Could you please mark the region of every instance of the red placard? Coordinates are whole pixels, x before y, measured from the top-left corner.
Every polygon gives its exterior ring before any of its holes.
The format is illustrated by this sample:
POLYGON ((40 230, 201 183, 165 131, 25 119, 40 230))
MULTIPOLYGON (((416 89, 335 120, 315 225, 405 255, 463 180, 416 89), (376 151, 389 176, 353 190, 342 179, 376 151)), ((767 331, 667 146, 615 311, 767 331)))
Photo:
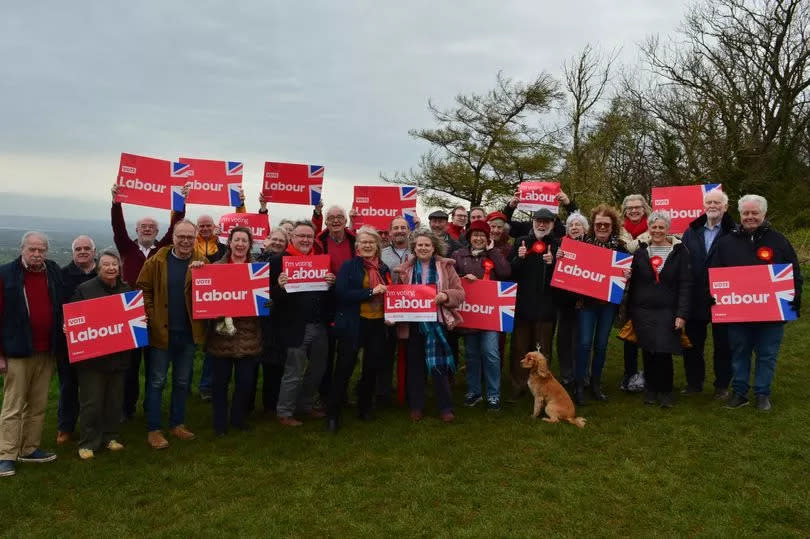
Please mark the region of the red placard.
POLYGON ((325 280, 330 268, 330 259, 329 255, 313 255, 309 256, 284 256, 282 260, 283 270, 288 277, 288 281, 284 288, 289 293, 309 291, 324 291, 329 289, 329 285, 325 280))
POLYGON ((190 165, 181 163, 130 154, 122 153, 120 159, 119 172, 116 182, 119 188, 115 198, 115 202, 179 211, 183 211, 185 206, 185 200, 182 193, 182 187, 188 180, 187 174, 190 170, 190 165))
POLYGON ((207 319, 221 317, 245 317, 269 315, 269 263, 244 263, 242 264, 209 264, 192 270, 192 299, 194 319, 207 319))
POLYGON ((365 225, 371 226, 379 230, 387 229, 392 219, 399 216, 404 216, 410 228, 414 228, 416 214, 417 192, 417 187, 389 186, 355 186, 353 208, 358 212, 353 221, 355 228, 365 225))
POLYGON ((266 201, 275 203, 316 205, 320 202, 325 171, 325 167, 320 165, 297 164, 274 162, 265 162, 262 190, 266 201))
POLYGON ((384 317, 387 322, 436 322, 438 317, 435 299, 437 293, 435 285, 388 285, 384 299, 384 317))
POLYGON ((240 194, 243 167, 242 162, 196 159, 181 157, 178 162, 190 165, 189 179, 192 185, 185 203, 238 207, 242 205, 240 194))
POLYGON ((465 291, 465 301, 460 305, 459 310, 462 314, 463 321, 459 323, 458 327, 490 331, 512 332, 514 325, 514 318, 517 287, 517 283, 485 280, 470 281, 466 279, 461 279, 462 285, 465 291))
POLYGON ((559 211, 559 204, 557 197, 561 190, 559 182, 530 181, 523 182, 518 185, 518 204, 517 209, 532 212, 542 209, 547 209, 556 215, 559 211))
POLYGON ((632 263, 632 255, 570 239, 566 237, 562 241, 561 245, 557 253, 557 259, 551 282, 551 286, 618 304, 623 297, 626 281, 624 274, 624 269, 629 269, 632 263))
POLYGON ((221 216, 219 224, 219 232, 218 236, 221 241, 226 242, 231 229, 238 226, 249 228, 253 235, 253 245, 261 247, 264 241, 270 234, 269 214, 233 213, 221 216))
POLYGON ((704 213, 703 199, 708 192, 716 189, 722 191, 722 184, 697 185, 666 187, 653 187, 652 192, 652 206, 653 210, 665 211, 671 219, 670 234, 680 234, 684 232, 692 221, 704 213))
POLYGON ((795 283, 792 263, 715 268, 709 268, 709 281, 710 291, 716 302, 712 307, 712 322, 717 323, 779 321, 789 321, 797 319, 797 313, 789 303, 795 298, 795 283))
POLYGON ((99 298, 63 304, 63 310, 69 362, 74 363, 105 355, 128 350, 148 345, 148 331, 143 299, 143 292, 139 290, 99 298))

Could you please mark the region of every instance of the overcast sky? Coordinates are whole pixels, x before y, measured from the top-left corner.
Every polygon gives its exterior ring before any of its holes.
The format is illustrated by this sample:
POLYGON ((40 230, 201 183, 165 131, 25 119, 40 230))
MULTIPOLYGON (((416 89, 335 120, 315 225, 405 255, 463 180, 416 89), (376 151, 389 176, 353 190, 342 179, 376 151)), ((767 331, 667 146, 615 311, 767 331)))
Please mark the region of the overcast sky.
MULTIPOLYGON (((326 166, 325 201, 350 206, 352 185, 378 183, 378 173, 409 169, 427 148, 407 135, 408 129, 433 125, 425 104, 430 97, 439 106, 450 106, 456 93, 487 92, 499 71, 518 80, 529 80, 544 70, 558 77, 562 63, 589 42, 607 49, 622 47, 622 61, 635 65, 638 43, 651 33, 672 34, 687 6, 683 1, 641 0, 516 1, 302 2, 272 1, 229 2, 197 1, 79 2, 10 2, 4 6, 0 20, 0 122, 0 191, 63 198, 62 216, 90 217, 87 208, 96 208, 104 219, 121 151, 173 160, 179 156, 242 161, 249 211, 254 211, 265 160, 322 164, 326 166)), ((306 216, 310 211, 302 206, 270 205, 272 218, 306 216)), ((8 207, 0 202, 0 212, 53 215, 53 204, 41 204, 29 209, 8 207)), ((166 220, 160 211, 126 207, 128 218, 149 213, 166 220)), ((203 208, 190 206, 189 216, 199 215, 203 208)))

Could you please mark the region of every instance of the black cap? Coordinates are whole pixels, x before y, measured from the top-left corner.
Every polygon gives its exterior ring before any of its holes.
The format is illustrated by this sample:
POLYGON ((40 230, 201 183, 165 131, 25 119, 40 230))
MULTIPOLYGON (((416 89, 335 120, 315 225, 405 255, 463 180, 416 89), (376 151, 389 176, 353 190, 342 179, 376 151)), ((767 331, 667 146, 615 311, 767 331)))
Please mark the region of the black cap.
POLYGON ((549 210, 545 208, 543 208, 534 212, 532 216, 533 220, 554 220, 556 216, 549 210))
POLYGON ((429 214, 428 219, 439 219, 448 220, 449 217, 447 213, 441 210, 437 210, 429 214))

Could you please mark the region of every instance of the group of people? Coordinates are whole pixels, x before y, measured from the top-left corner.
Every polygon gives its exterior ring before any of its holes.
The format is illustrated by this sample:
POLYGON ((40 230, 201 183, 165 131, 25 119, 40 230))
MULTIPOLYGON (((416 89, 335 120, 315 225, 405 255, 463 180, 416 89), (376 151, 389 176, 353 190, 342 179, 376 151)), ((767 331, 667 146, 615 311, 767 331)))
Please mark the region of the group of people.
MULTIPOLYGON (((709 267, 793 263, 796 294, 791 307, 799 313, 802 280, 797 257, 788 240, 767 222, 767 200, 750 194, 738 199, 739 225, 728 215, 728 196, 717 189, 705 194, 704 212, 680 238, 669 233, 670 219, 665 212, 652 211, 642 195, 627 195, 620 210, 601 203, 584 216, 564 192, 558 196, 563 215, 540 209, 527 221, 514 220, 517 197, 499 211, 460 207, 428 214, 429 227, 412 229, 404 216, 392 219, 386 231, 364 226, 354 231, 343 208, 315 206, 311 219, 279 222, 257 253, 250 228, 233 227, 224 243, 218 240, 213 219, 205 214, 193 222, 173 211, 169 230, 160 239, 155 219, 139 219, 132 239, 126 229, 121 204, 112 202, 111 216, 115 247, 97 251, 93 239, 81 235, 73 241, 73 260, 63 268, 47 258, 49 240, 38 231, 24 234, 19 258, 0 267, 0 371, 5 381, 0 426, 0 476, 14 475, 16 462, 50 462, 57 456, 40 447, 49 383, 54 366, 60 375, 57 444, 73 441, 78 423, 78 456, 90 460, 100 449, 122 450, 118 426, 136 413, 141 363, 145 365, 144 409, 148 445, 157 450, 170 446, 164 431, 163 393, 172 370, 167 433, 178 441, 196 438, 186 424, 186 402, 190 394, 195 354, 204 354, 199 390, 201 398, 212 401, 214 432, 221 437, 231 429, 245 430, 256 400, 258 373, 262 369, 261 404, 285 426, 298 427, 308 418, 324 419, 328 432, 339 432, 352 376, 362 352, 362 368, 356 389, 358 419, 373 420, 375 410, 400 400, 416 422, 426 413, 429 379, 441 421, 454 421, 452 386, 463 357, 466 383, 465 406, 500 410, 503 363, 508 363, 511 398, 518 401, 526 394, 528 371, 518 363, 525 354, 538 348, 557 365, 559 377, 577 404, 608 400, 602 378, 611 328, 621 324, 624 341, 623 391, 644 391, 643 403, 673 407, 673 355, 683 355, 687 385, 682 394, 702 393, 705 379, 704 349, 709 323, 713 334, 714 395, 732 409, 748 404, 752 351, 755 356, 754 393, 759 410, 770 410, 770 391, 784 323, 710 323, 709 267), (62 304, 135 290, 142 290, 149 331, 149 347, 73 363, 68 362, 62 315, 62 304), (269 261, 271 316, 201 320, 192 318, 191 274, 204 264, 226 264, 269 261), (633 254, 624 301, 618 305, 550 286, 563 237, 633 254), (504 333, 460 328, 465 291, 462 282, 482 279, 517 282, 515 321, 508 353, 504 333), (428 284, 436 286, 437 321, 389 324, 385 319, 384 294, 390 284, 428 284), (283 256, 329 255, 325 290, 288 293, 283 256), (643 359, 643 376, 637 365, 639 348, 643 359)), ((260 197, 260 212, 266 212, 266 201, 260 197)))

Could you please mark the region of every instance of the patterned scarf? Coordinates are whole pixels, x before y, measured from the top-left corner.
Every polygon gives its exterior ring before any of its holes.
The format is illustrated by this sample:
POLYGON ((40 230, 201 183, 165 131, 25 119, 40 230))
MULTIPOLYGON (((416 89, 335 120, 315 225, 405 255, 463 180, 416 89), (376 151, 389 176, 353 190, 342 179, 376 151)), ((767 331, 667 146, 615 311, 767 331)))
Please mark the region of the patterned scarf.
POLYGON ((623 224, 624 229, 635 239, 641 234, 647 230, 647 221, 646 216, 637 223, 633 223, 630 219, 626 217, 623 224))
MULTIPOLYGON (((369 282, 369 288, 374 289, 377 285, 384 284, 383 281, 379 266, 380 262, 378 256, 373 258, 362 258, 364 269, 368 276, 369 282)), ((382 294, 373 295, 369 301, 373 305, 377 305, 382 307, 384 299, 382 294)))
MULTIPOLYGON (((447 341, 442 325, 437 322, 418 322, 419 331, 425 337, 425 359, 428 372, 432 375, 449 375, 455 372, 455 366, 452 351, 447 341)), ((428 273, 427 282, 422 283, 422 268, 421 261, 417 259, 414 267, 412 283, 417 284, 438 284, 438 275, 435 258, 431 258, 428 273)))

